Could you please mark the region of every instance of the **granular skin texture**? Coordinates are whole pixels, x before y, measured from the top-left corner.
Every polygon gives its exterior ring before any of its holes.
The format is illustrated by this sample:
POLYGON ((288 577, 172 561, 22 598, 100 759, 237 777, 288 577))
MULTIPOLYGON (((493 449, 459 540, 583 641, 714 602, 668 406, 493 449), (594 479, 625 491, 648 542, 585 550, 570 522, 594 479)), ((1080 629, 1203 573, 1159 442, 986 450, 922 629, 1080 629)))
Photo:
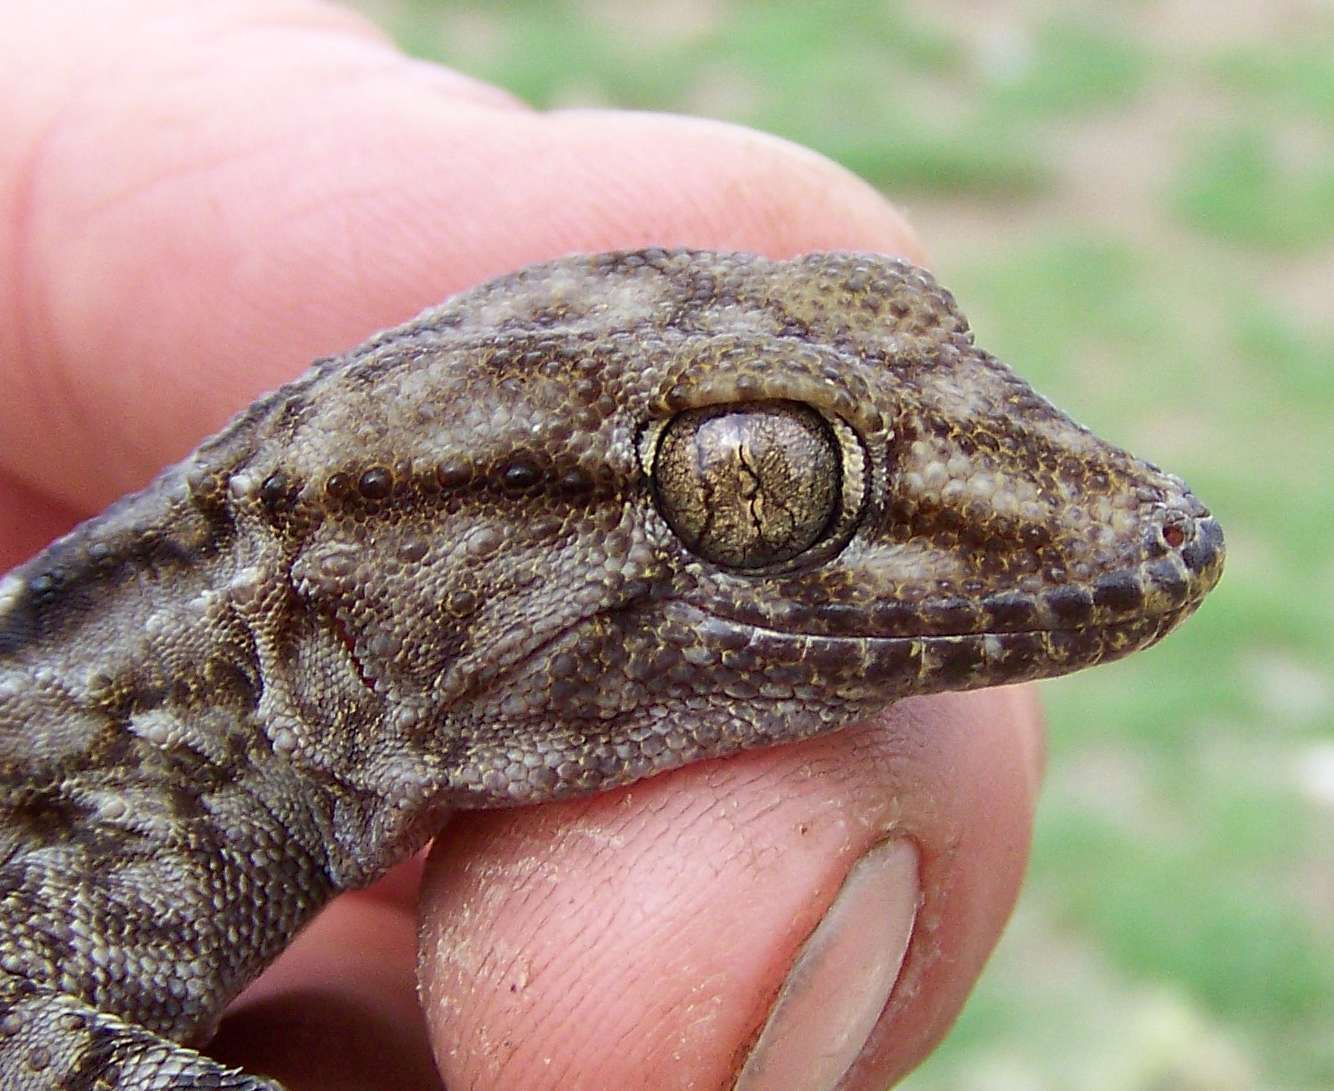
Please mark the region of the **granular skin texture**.
POLYGON ((261 399, 184 461, 0 580, 0 1084, 6 1091, 278 1087, 198 1054, 228 1001, 338 892, 363 886, 425 844, 450 809, 535 803, 609 788, 693 761, 834 730, 906 696, 1049 677, 1124 656, 1161 638, 1195 608, 1221 575, 1224 544, 1216 521, 1179 479, 1094 437, 976 345, 951 296, 921 269, 878 255, 834 252, 775 262, 747 254, 649 250, 567 258, 519 271, 456 297, 261 399))

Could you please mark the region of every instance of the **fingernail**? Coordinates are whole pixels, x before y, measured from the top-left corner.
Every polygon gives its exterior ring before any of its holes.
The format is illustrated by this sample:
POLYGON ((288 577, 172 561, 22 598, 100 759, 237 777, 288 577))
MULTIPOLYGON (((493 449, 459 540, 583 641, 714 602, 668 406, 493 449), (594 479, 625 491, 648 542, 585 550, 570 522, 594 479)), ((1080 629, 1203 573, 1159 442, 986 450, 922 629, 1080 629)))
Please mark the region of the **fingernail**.
POLYGON ((763 1029, 734 1086, 734 1091, 821 1091, 834 1088, 860 1054, 890 996, 905 957, 919 902, 918 860, 916 849, 908 840, 883 841, 865 854, 850 870, 839 893, 798 954, 763 1029))

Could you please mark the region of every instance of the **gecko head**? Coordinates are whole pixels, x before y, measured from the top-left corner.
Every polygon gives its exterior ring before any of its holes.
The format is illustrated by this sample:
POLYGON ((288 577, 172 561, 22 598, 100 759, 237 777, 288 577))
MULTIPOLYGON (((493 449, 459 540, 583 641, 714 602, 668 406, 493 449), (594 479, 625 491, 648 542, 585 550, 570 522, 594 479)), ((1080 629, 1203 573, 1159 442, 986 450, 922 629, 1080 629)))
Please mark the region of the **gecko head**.
POLYGON ((1103 441, 1052 406, 1009 368, 977 347, 951 296, 919 268, 867 254, 824 254, 772 265, 765 303, 776 337, 757 329, 746 349, 712 338, 673 376, 665 400, 672 410, 642 430, 639 453, 663 527, 659 544, 679 551, 677 612, 696 617, 696 659, 777 664, 799 686, 804 664, 851 701, 974 687, 1065 673, 1127 654, 1162 637, 1194 609, 1221 575, 1224 552, 1219 524, 1180 479, 1103 441))
POLYGON ((254 481, 302 482, 274 493, 318 496, 319 519, 283 517, 310 530, 292 568, 293 586, 345 648, 343 676, 390 700, 411 739, 444 725, 453 799, 458 805, 529 801, 602 788, 698 759, 836 728, 905 696, 1051 676, 1119 657, 1159 639, 1197 606, 1222 573, 1223 545, 1217 522, 1180 480, 1098 438, 1047 403, 1007 367, 977 347, 951 297, 920 269, 879 255, 821 254, 778 263, 743 254, 646 251, 559 260, 487 284, 370 343, 335 378, 342 386, 321 412, 287 415, 301 432, 282 465, 251 467, 254 481))

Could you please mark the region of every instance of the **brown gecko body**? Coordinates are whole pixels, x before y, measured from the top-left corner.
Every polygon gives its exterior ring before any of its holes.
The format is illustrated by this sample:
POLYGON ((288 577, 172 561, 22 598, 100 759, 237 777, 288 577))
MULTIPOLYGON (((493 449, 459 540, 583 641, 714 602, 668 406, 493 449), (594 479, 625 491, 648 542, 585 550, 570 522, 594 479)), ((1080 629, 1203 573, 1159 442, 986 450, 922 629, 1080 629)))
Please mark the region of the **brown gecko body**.
POLYGON ((975 345, 951 298, 919 269, 875 255, 828 254, 775 263, 749 255, 648 251, 564 259, 518 272, 457 297, 265 397, 180 464, 0 581, 0 1085, 7 1089, 273 1088, 175 1044, 205 1041, 223 1007, 333 894, 368 882, 428 840, 446 809, 529 803, 611 787, 697 759, 836 729, 904 696, 1051 676, 1124 655, 1157 640, 1191 612, 1222 572, 1219 526, 1181 481, 1093 437, 975 345))

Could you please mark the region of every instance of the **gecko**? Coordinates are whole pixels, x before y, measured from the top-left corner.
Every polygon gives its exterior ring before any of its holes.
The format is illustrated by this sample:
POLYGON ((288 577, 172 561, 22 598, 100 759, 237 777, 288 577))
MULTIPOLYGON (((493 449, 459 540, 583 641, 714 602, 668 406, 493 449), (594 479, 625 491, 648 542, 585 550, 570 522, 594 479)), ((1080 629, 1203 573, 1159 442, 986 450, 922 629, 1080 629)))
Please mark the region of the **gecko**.
POLYGON ((1046 678, 1118 658, 1157 641, 1191 613, 1220 578, 1225 551, 1218 521, 1179 478, 1102 440, 1058 410, 976 342, 952 296, 921 268, 878 254, 830 251, 779 261, 742 253, 652 249, 568 257, 529 267, 463 293, 264 396, 186 458, 0 580, 0 1083, 7 1091, 278 1090, 276 1082, 220 1065, 201 1053, 225 1006, 339 892, 362 887, 425 845, 451 810, 532 804, 611 788, 694 761, 836 730, 907 696, 1046 678))

